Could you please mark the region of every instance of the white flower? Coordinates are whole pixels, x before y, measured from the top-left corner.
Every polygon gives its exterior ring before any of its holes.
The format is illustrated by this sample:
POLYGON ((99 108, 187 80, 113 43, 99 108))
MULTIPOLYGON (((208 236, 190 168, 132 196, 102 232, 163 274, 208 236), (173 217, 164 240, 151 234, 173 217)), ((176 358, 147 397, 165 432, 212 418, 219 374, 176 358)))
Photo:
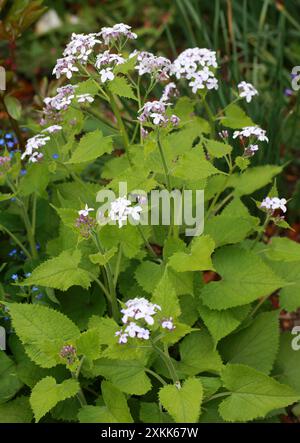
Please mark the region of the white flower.
POLYGON ((112 221, 117 221, 120 229, 126 222, 128 217, 130 216, 136 221, 140 221, 140 213, 142 209, 139 205, 131 206, 132 202, 125 197, 120 197, 113 201, 110 205, 109 216, 112 221))
POLYGON ((161 96, 161 101, 166 102, 172 97, 178 95, 178 91, 175 83, 174 82, 170 82, 170 83, 166 85, 163 91, 162 98, 161 96))
POLYGON ((254 152, 258 151, 259 147, 258 149, 258 145, 256 145, 250 144, 248 148, 252 153, 256 153, 254 152))
POLYGON ((63 54, 65 57, 70 56, 74 57, 82 63, 86 63, 90 54, 91 54, 93 49, 95 45, 101 43, 101 40, 96 38, 99 34, 92 33, 90 34, 80 34, 72 33, 71 40, 66 47, 63 54))
POLYGON ((103 83, 104 83, 108 80, 110 81, 114 79, 114 75, 112 71, 112 68, 106 68, 101 70, 100 69, 101 81, 103 83))
POLYGON ((121 312, 123 314, 122 321, 125 325, 128 321, 128 319, 136 319, 134 320, 144 319, 147 324, 153 325, 154 321, 153 317, 161 307, 148 301, 147 299, 143 298, 137 298, 129 300, 125 303, 126 308, 122 309, 121 312))
POLYGON ((155 125, 160 125, 164 126, 170 122, 173 126, 177 126, 179 122, 179 118, 173 114, 170 119, 166 113, 167 107, 171 104, 161 100, 159 101, 146 102, 143 107, 139 110, 139 114, 138 119, 142 123, 149 120, 155 125))
POLYGON ((173 318, 171 317, 167 319, 163 319, 161 323, 162 328, 170 330, 174 330, 175 328, 175 326, 173 322, 173 318))
POLYGON ((156 56, 149 52, 143 51, 139 52, 135 51, 129 55, 130 58, 137 55, 137 64, 135 68, 140 76, 145 74, 149 74, 159 80, 168 78, 171 66, 171 61, 164 57, 160 56, 156 56))
POLYGON ((109 53, 111 52, 107 50, 97 56, 96 60, 95 65, 97 69, 101 69, 104 66, 112 65, 113 66, 125 63, 125 59, 121 56, 117 54, 111 53, 109 53))
POLYGON ((47 132, 51 134, 51 133, 60 132, 58 131, 62 130, 62 126, 58 125, 53 125, 48 127, 41 131, 43 132, 47 132))
POLYGON ((94 99, 91 94, 85 93, 87 94, 80 94, 76 96, 76 98, 79 104, 80 103, 86 103, 84 102, 90 103, 94 102, 94 99))
POLYGON ((74 72, 78 72, 79 70, 75 65, 76 61, 75 57, 71 56, 69 56, 62 58, 58 59, 55 66, 53 70, 53 74, 55 74, 57 79, 59 79, 64 73, 68 79, 72 78, 72 76, 74 72))
POLYGON ((121 330, 115 333, 116 336, 119 336, 119 344, 126 344, 128 340, 128 334, 125 333, 121 330))
POLYGON ((94 208, 89 208, 87 204, 86 204, 84 209, 83 210, 79 210, 78 213, 80 215, 86 217, 89 215, 89 212, 94 211, 94 208))
POLYGON ((131 32, 131 27, 128 25, 122 23, 118 23, 120 24, 117 24, 112 27, 103 27, 101 30, 100 34, 103 39, 105 44, 107 45, 114 42, 117 39, 123 38, 130 39, 136 39, 137 37, 136 33, 131 32))
POLYGON ((252 99, 253 96, 258 95, 258 92, 251 83, 248 83, 244 81, 243 81, 238 84, 239 94, 239 96, 246 99, 247 103, 250 103, 252 99))
POLYGON ((281 209, 284 212, 288 211, 287 210, 286 206, 287 200, 284 198, 281 199, 277 197, 269 198, 271 197, 267 197, 261 202, 260 206, 261 208, 265 208, 268 211, 272 213, 277 209, 281 209))
POLYGON ((50 137, 42 134, 39 134, 35 136, 28 139, 26 143, 25 150, 21 156, 22 160, 26 158, 26 157, 30 157, 29 160, 31 162, 36 162, 41 159, 43 155, 37 152, 39 148, 44 146, 50 139, 50 137))
POLYGON ((251 126, 249 127, 245 127, 241 129, 243 130, 234 131, 233 138, 242 137, 248 138, 252 136, 256 138, 260 141, 269 141, 267 136, 266 135, 266 131, 262 129, 257 126, 251 126))
POLYGON ((36 151, 37 152, 35 152, 30 156, 29 161, 29 162, 34 163, 38 162, 39 161, 43 158, 43 154, 36 151))

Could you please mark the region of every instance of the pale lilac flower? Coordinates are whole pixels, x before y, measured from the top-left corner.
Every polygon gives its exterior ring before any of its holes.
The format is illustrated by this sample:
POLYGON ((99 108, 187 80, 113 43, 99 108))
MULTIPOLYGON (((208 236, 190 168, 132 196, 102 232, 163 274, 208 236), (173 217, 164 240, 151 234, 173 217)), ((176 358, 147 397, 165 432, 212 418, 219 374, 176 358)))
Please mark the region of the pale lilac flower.
POLYGON ((125 59, 121 56, 117 54, 113 53, 109 53, 111 52, 107 50, 102 53, 98 55, 96 59, 95 66, 97 69, 101 69, 104 66, 111 65, 110 67, 121 64, 125 63, 125 59))
POLYGON ((80 103, 93 103, 94 101, 94 99, 91 94, 87 93, 83 94, 80 94, 76 96, 77 102, 80 103))
POLYGON ((49 126, 49 127, 44 129, 44 130, 41 131, 43 132, 47 132, 51 134, 53 133, 60 132, 58 131, 62 130, 62 126, 58 125, 51 125, 53 126, 49 126))
POLYGON ((86 217, 90 214, 88 213, 94 211, 94 208, 89 208, 87 204, 86 204, 84 209, 83 210, 79 210, 78 213, 78 214, 86 217))
POLYGON ((43 155, 40 153, 38 153, 38 149, 44 146, 50 139, 50 137, 42 134, 39 134, 35 136, 28 139, 25 146, 25 150, 21 156, 22 161, 24 158, 29 157, 29 161, 34 163, 35 162, 42 159, 43 155))
POLYGON ((178 95, 178 91, 175 83, 174 82, 170 82, 170 83, 166 85, 164 89, 162 94, 161 101, 163 101, 168 102, 170 98, 171 98, 178 95))
POLYGON ((115 76, 114 75, 112 71, 112 68, 106 68, 101 70, 100 69, 101 82, 104 83, 107 81, 109 81, 113 80, 115 76))
POLYGON ((137 320, 142 319, 149 325, 153 325, 154 321, 153 317, 161 308, 159 305, 151 303, 147 299, 143 298, 137 298, 129 300, 125 303, 126 308, 122 309, 121 312, 123 314, 122 321, 125 325, 129 319, 133 319, 137 320))
POLYGON ((267 210, 267 212, 271 213, 272 214, 276 209, 280 209, 285 213, 287 210, 286 205, 287 201, 285 198, 281 198, 281 199, 277 197, 269 198, 271 197, 267 197, 261 202, 260 207, 267 210))
POLYGON ((74 57, 79 61, 84 64, 88 61, 88 57, 92 52, 95 45, 101 43, 101 40, 96 38, 100 35, 95 33, 87 34, 80 34, 72 33, 71 40, 66 47, 63 53, 64 57, 70 56, 74 57))
POLYGON ((162 328, 170 330, 170 331, 175 329, 175 326, 173 322, 173 318, 171 317, 169 318, 163 319, 161 323, 162 328))
POLYGON ((117 221, 119 228, 126 224, 128 217, 132 217, 136 221, 140 221, 140 213, 143 209, 137 205, 132 207, 132 202, 125 197, 120 197, 115 200, 111 202, 110 207, 109 214, 109 218, 113 221, 117 221))
POLYGON ((264 141, 268 142, 269 141, 267 136, 266 135, 266 131, 262 129, 257 126, 248 126, 250 127, 245 127, 240 130, 234 131, 233 138, 242 137, 248 138, 253 137, 260 141, 264 141))
POLYGON ((102 28, 100 33, 99 33, 103 39, 105 44, 108 45, 115 42, 115 40, 123 38, 128 39, 136 39, 137 35, 131 31, 131 27, 128 25, 122 23, 118 23, 120 24, 117 24, 112 27, 104 27, 102 28))
POLYGON ((125 333, 121 330, 120 330, 115 333, 116 336, 119 336, 119 341, 118 339, 119 344, 126 344, 128 341, 128 334, 125 333))
POLYGON ((156 56, 149 52, 143 51, 139 52, 135 51, 130 54, 130 58, 137 55, 137 64, 135 68, 140 76, 145 74, 149 74, 154 77, 158 80, 163 80, 168 79, 171 66, 171 61, 164 57, 160 56, 156 56))
POLYGON ((66 75, 67 78, 70 79, 72 78, 74 72, 78 72, 79 71, 78 67, 75 66, 76 62, 76 58, 72 56, 68 56, 63 58, 58 59, 55 66, 53 70, 53 74, 55 74, 57 79, 59 79, 62 75, 66 75))
POLYGON ((252 84, 244 81, 243 81, 238 84, 239 94, 239 96, 246 99, 247 103, 250 103, 252 99, 255 95, 258 95, 258 92, 252 84))

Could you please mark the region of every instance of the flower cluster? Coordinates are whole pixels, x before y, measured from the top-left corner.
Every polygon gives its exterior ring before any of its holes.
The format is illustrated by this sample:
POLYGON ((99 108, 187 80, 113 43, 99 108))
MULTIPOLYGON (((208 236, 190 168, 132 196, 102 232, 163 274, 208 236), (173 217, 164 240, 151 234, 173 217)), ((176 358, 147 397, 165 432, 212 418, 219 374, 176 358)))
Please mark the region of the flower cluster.
POLYGON ((42 134, 37 134, 37 135, 28 139, 25 148, 25 150, 21 157, 22 160, 29 156, 29 162, 34 163, 39 161, 43 158, 43 154, 38 151, 41 147, 45 146, 46 144, 50 139, 50 137, 42 134))
POLYGON ((94 228, 96 223, 95 219, 89 216, 89 212, 95 211, 94 210, 94 208, 89 208, 87 204, 86 204, 84 209, 78 211, 79 216, 76 220, 75 226, 80 230, 80 233, 83 237, 88 238, 90 234, 92 229, 94 228))
POLYGON ((157 126, 165 126, 170 123, 173 126, 177 126, 180 121, 179 117, 175 115, 167 116, 167 109, 170 104, 162 99, 158 101, 146 102, 143 107, 139 110, 139 114, 138 119, 141 123, 149 122, 157 126))
POLYGON ((75 347, 72 345, 67 345, 63 346, 59 354, 62 358, 66 360, 68 365, 72 365, 76 360, 77 356, 77 352, 75 347))
POLYGON ((203 48, 199 48, 191 48, 183 51, 173 63, 171 69, 171 73, 175 75, 177 79, 185 78, 190 81, 189 85, 192 89, 193 93, 197 93, 198 90, 206 89, 218 89, 218 81, 214 74, 214 68, 217 68, 216 52, 203 48))
POLYGON ((44 100, 45 107, 43 109, 43 117, 40 123, 43 125, 50 121, 59 121, 60 119, 59 112, 67 109, 71 104, 72 100, 75 96, 75 90, 76 86, 69 84, 59 88, 57 88, 57 94, 53 97, 46 97, 44 100))
POLYGON ((95 65, 96 67, 99 71, 101 78, 101 82, 104 83, 108 80, 109 81, 113 80, 114 78, 113 68, 117 65, 125 63, 125 59, 121 56, 117 54, 111 53, 109 52, 111 51, 106 50, 106 51, 98 55, 96 59, 95 65))
POLYGON ((155 78, 156 80, 161 81, 166 80, 169 76, 170 70, 172 65, 170 60, 164 57, 160 56, 156 56, 149 52, 143 51, 139 52, 135 51, 129 56, 131 57, 137 55, 137 64, 135 68, 140 76, 145 74, 149 74, 155 78))
POLYGON ((129 300, 125 303, 125 308, 121 310, 122 315, 123 313, 122 321, 126 326, 120 330, 115 333, 119 338, 119 343, 122 344, 127 343, 129 337, 134 338, 138 338, 148 340, 150 336, 150 332, 149 330, 138 325, 132 320, 142 320, 148 325, 153 325, 154 321, 153 316, 162 309, 159 305, 151 303, 147 299, 143 298, 137 298, 129 300))
POLYGON ((125 39, 125 40, 132 39, 136 39, 137 35, 131 31, 131 27, 128 25, 122 23, 118 23, 120 24, 117 24, 112 27, 103 27, 100 32, 99 34, 102 38, 105 44, 108 45, 114 44, 116 40, 125 39))
POLYGON ((252 99, 253 96, 258 95, 258 92, 252 84, 244 81, 243 81, 238 84, 239 94, 239 95, 241 98, 245 98, 247 103, 250 103, 252 99))
MULTIPOLYGON (((150 339, 150 331, 143 326, 150 326, 154 325, 154 316, 161 310, 160 306, 151 302, 144 298, 135 298, 130 300, 125 303, 125 307, 121 309, 123 326, 115 335, 119 338, 119 344, 124 344, 128 342, 128 338, 136 338, 146 340, 150 339), (142 326, 136 323, 139 321, 143 322, 142 326)), ((168 318, 163 318, 160 322, 161 327, 169 331, 173 331, 175 328, 172 317, 168 318)))
POLYGON ((63 53, 63 58, 58 59, 55 66, 53 70, 53 74, 55 74, 58 80, 63 74, 69 79, 71 79, 74 72, 79 72, 79 68, 75 64, 86 64, 89 56, 92 52, 95 45, 102 42, 96 37, 100 34, 77 34, 73 33, 70 41, 66 47, 63 53))
POLYGON ((287 210, 286 205, 287 201, 285 198, 271 197, 267 197, 261 202, 260 206, 261 208, 266 210, 270 215, 273 215, 275 211, 279 209, 283 211, 285 213, 287 210))
POLYGON ((112 221, 117 221, 120 229, 127 222, 127 218, 130 216, 133 220, 138 221, 140 220, 140 213, 142 209, 140 205, 132 206, 132 202, 125 197, 120 197, 115 200, 110 204, 109 217, 112 221))
POLYGON ((266 135, 266 131, 262 129, 257 126, 248 126, 250 127, 245 127, 240 130, 234 131, 233 137, 234 139, 238 137, 243 138, 248 138, 252 137, 260 141, 264 141, 268 142, 269 140, 267 136, 266 135))

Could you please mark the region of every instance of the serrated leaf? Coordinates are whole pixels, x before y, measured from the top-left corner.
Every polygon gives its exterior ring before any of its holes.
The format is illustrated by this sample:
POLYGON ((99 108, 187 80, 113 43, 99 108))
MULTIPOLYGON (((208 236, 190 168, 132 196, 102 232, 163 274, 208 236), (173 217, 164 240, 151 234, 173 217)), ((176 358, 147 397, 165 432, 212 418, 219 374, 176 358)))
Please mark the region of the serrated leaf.
POLYGON ((151 389, 151 384, 149 378, 146 376, 143 364, 136 360, 118 360, 100 359, 94 362, 93 373, 96 376, 101 375, 110 381, 119 389, 123 392, 133 395, 143 395, 151 389))
POLYGON ((135 273, 135 277, 139 285, 148 293, 152 293, 160 280, 162 276, 164 271, 162 266, 156 263, 149 261, 143 261, 136 269, 135 273))
POLYGON ((18 377, 17 374, 16 366, 12 359, 7 356, 5 352, 1 350, 0 353, 0 404, 7 402, 9 400, 22 388, 23 384, 18 377))
POLYGON ((198 299, 197 304, 198 310, 204 323, 208 329, 213 338, 214 343, 215 347, 220 340, 228 335, 238 327, 249 311, 250 308, 249 305, 228 309, 221 311, 211 309, 206 306, 204 306, 202 301, 198 299))
POLYGON ((108 87, 110 91, 114 94, 118 95, 118 96, 127 98, 137 100, 137 99, 131 85, 128 82, 126 78, 122 76, 118 76, 113 79, 113 80, 109 82, 108 87))
POLYGON ((226 309, 247 304, 261 297, 269 295, 277 289, 286 285, 286 282, 275 274, 262 260, 255 252, 244 250, 235 246, 227 246, 218 250, 214 256, 214 264, 218 273, 222 276, 222 281, 214 281, 204 286, 201 291, 200 296, 204 304, 210 308, 220 310, 226 309))
POLYGON ((88 288, 93 279, 87 271, 79 267, 79 264, 81 260, 81 253, 79 249, 74 251, 64 251, 58 256, 44 262, 33 270, 30 277, 24 280, 19 286, 25 286, 38 285, 58 289, 65 291, 72 286, 77 285, 81 286, 84 288, 88 288))
POLYGON ((114 247, 107 251, 103 254, 99 252, 94 254, 90 254, 89 257, 90 261, 94 264, 99 264, 97 265, 103 266, 108 263, 113 256, 114 256, 118 249, 115 247, 114 247))
POLYGON ((228 337, 221 342, 219 349, 224 360, 231 363, 239 363, 247 365, 267 374, 269 374, 273 366, 279 346, 279 321, 278 317, 279 313, 275 311, 262 313, 257 316, 249 326, 228 337))
POLYGON ((33 410, 36 422, 37 422, 59 402, 74 396, 79 392, 80 386, 77 380, 72 379, 64 380, 61 384, 57 384, 55 379, 52 377, 46 377, 38 382, 33 389, 31 393, 30 399, 30 403, 33 410))
POLYGON ((221 172, 213 166, 210 162, 206 160, 201 158, 198 152, 194 149, 187 153, 182 156, 178 161, 176 165, 172 171, 172 175, 187 180, 197 180, 204 179, 214 174, 218 174, 221 172))
POLYGON ((214 268, 211 259, 211 255, 214 250, 215 244, 211 237, 207 235, 202 235, 193 240, 191 246, 189 253, 182 252, 178 252, 171 256, 169 260, 169 265, 173 268, 178 272, 192 271, 203 270, 214 270, 214 268))
POLYGON ((225 143, 214 140, 205 140, 205 146, 208 152, 212 157, 221 158, 226 155, 231 153, 233 148, 229 145, 225 143))
POLYGON ((280 237, 276 237, 271 239, 270 243, 266 252, 266 256, 271 260, 277 261, 292 262, 300 261, 300 244, 285 237, 281 238, 280 237))
POLYGON ((15 304, 9 304, 9 310, 12 320, 13 326, 18 336, 24 345, 26 352, 33 361, 44 368, 51 368, 61 362, 59 355, 62 346, 67 342, 71 342, 80 336, 80 332, 76 325, 69 319, 61 313, 42 305, 22 304, 15 304))
POLYGON ((272 378, 254 369, 244 365, 232 364, 228 364, 224 369, 222 373, 222 379, 224 387, 232 393, 220 404, 219 411, 224 420, 229 421, 234 421, 243 422, 259 418, 264 418, 270 411, 287 406, 295 402, 299 399, 300 394, 298 395, 288 386, 281 384, 272 378))
POLYGON ((76 341, 77 355, 81 356, 85 356, 87 358, 92 361, 100 358, 101 351, 100 340, 99 335, 96 329, 90 329, 83 332, 80 336, 76 341))
POLYGON ((160 389, 159 394, 160 402, 177 423, 193 423, 197 422, 200 414, 201 406, 203 395, 203 388, 201 382, 195 378, 188 378, 180 389, 174 385, 167 385, 160 389))
POLYGON ((274 376, 281 382, 287 384, 293 388, 296 392, 300 394, 300 379, 299 375, 300 359, 300 350, 295 350, 292 346, 292 342, 297 336, 292 334, 288 331, 281 334, 279 352, 276 360, 274 372, 274 376))
POLYGON ((112 141, 111 137, 104 137, 101 131, 98 129, 85 135, 81 138, 78 145, 72 155, 70 160, 67 163, 75 164, 80 163, 90 162, 101 156, 105 153, 110 153, 112 150, 112 141))
POLYGON ((251 119, 246 114, 243 110, 242 108, 235 104, 230 104, 225 108, 224 113, 225 111, 225 116, 220 119, 223 126, 225 126, 233 129, 237 129, 249 126, 253 126, 255 125, 251 119))
POLYGON ((233 174, 229 179, 227 183, 227 187, 233 187, 235 195, 238 196, 248 195, 261 188, 262 188, 272 181, 273 177, 280 173, 282 170, 282 166, 268 165, 263 166, 259 166, 247 169, 246 171, 241 174, 233 174))
POLYGON ((31 423, 33 416, 29 403, 28 397, 22 396, 4 404, 0 405, 0 423, 11 423, 9 424, 18 423, 31 423))

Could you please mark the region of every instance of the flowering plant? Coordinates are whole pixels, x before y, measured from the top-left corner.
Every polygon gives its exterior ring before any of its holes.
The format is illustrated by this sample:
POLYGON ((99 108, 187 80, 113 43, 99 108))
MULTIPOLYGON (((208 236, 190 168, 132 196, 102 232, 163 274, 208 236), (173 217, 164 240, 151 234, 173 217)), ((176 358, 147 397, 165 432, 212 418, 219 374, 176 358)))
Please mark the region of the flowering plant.
POLYGON ((279 334, 279 310, 267 301, 274 292, 278 295, 280 308, 293 312, 300 304, 297 266, 300 261, 299 246, 286 238, 278 236, 268 243, 264 233, 271 222, 281 229, 290 227, 284 217, 288 200, 278 196, 274 179, 283 169, 279 165, 251 166, 252 159, 268 140, 266 133, 242 110, 259 92, 244 80, 232 90, 232 102, 216 110, 210 108, 210 94, 217 94, 219 80, 217 54, 209 49, 194 48, 183 51, 174 61, 143 51, 127 52, 137 36, 127 25, 118 24, 94 34, 72 36, 53 72, 58 79, 66 78, 69 83, 58 88, 56 96, 45 98, 40 120, 40 131, 28 139, 24 151, 12 153, 6 145, 0 158, 1 209, 0 226, 9 257, 9 266, 2 266, 3 282, 0 293, 2 320, 8 334, 8 353, 0 353, 0 363, 5 369, 0 388, 0 416, 8 417, 12 410, 25 422, 35 421, 123 422, 188 422, 269 420, 271 416, 300 399, 300 387, 296 369, 300 357, 291 349, 289 333, 279 334), (180 224, 172 200, 169 223, 145 224, 147 196, 153 189, 171 193, 175 190, 204 190, 205 218, 202 231, 196 230, 193 238, 185 236, 185 224, 180 224), (98 191, 117 192, 120 182, 126 182, 127 191, 99 208, 98 191), (256 192, 269 186, 268 195, 256 192))

